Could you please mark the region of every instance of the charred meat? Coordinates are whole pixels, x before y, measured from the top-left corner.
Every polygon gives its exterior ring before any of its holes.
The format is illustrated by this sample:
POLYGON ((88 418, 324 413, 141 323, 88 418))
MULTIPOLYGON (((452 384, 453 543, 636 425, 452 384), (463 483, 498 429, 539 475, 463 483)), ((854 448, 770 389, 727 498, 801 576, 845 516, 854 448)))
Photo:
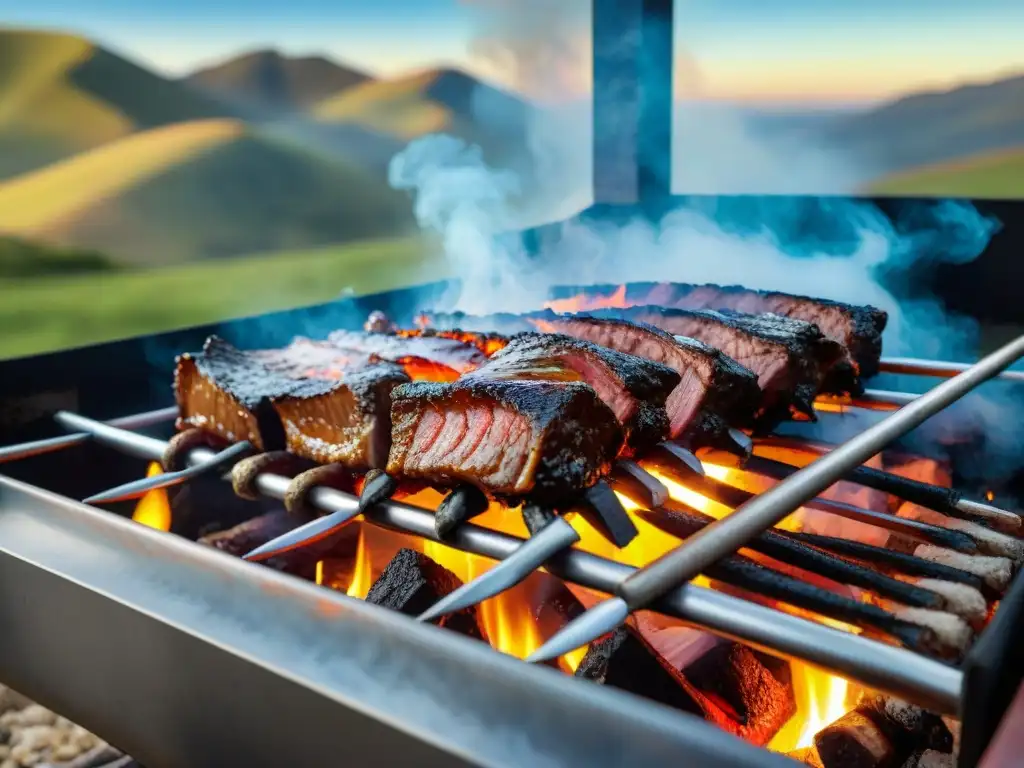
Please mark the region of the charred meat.
MULTIPOLYGON (((887 312, 875 307, 848 304, 834 301, 773 291, 760 291, 738 286, 723 286, 712 284, 658 283, 629 283, 624 289, 613 286, 593 287, 583 290, 602 295, 621 293, 626 305, 654 305, 687 309, 730 310, 752 314, 769 313, 816 324, 825 336, 843 345, 847 352, 827 373, 826 392, 859 394, 863 387, 860 380, 877 375, 882 349, 882 334, 888 322, 887 312)), ((579 294, 579 289, 554 289, 559 296, 579 294)))
POLYGON ((622 444, 622 430, 614 414, 589 385, 576 381, 561 382, 477 377, 452 383, 415 382, 396 387, 392 393, 392 442, 387 472, 391 475, 443 485, 472 484, 492 496, 510 499, 529 499, 554 506, 573 499, 607 473, 622 444))
POLYGON ((869 378, 877 374, 882 350, 882 334, 888 322, 887 312, 874 307, 853 305, 822 299, 768 291, 757 291, 738 286, 671 284, 673 291, 671 306, 693 309, 729 309, 750 313, 769 313, 816 324, 825 336, 844 345, 856 373, 863 378, 869 378))
POLYGON ((644 306, 621 309, 596 310, 593 315, 597 317, 621 317, 653 325, 675 335, 694 339, 719 350, 756 374, 763 397, 759 422, 767 428, 795 412, 814 420, 813 401, 822 386, 825 373, 843 354, 842 346, 824 336, 818 327, 806 322, 769 314, 751 315, 729 311, 695 310, 644 306))
POLYGON ((182 355, 177 359, 174 388, 179 411, 178 428, 198 427, 232 441, 247 440, 263 451, 283 450, 320 463, 341 462, 355 469, 379 468, 386 462, 390 441, 390 395, 393 388, 410 380, 400 367, 360 355, 345 354, 329 345, 302 339, 281 350, 242 351, 215 336, 208 339, 200 353, 182 355))
POLYGON ((536 314, 531 317, 539 328, 566 334, 606 347, 667 365, 680 375, 680 381, 665 402, 670 422, 669 436, 675 439, 686 439, 696 446, 713 444, 729 426, 749 426, 761 403, 761 394, 755 374, 715 348, 690 338, 674 336, 652 325, 615 318, 603 318, 585 315, 536 314))
POLYGON ((560 381, 583 381, 594 389, 598 396, 612 411, 623 428, 625 440, 622 454, 631 455, 651 448, 669 436, 669 420, 666 410, 666 401, 681 379, 671 367, 638 356, 627 354, 568 335, 553 333, 523 333, 512 337, 505 348, 498 352, 480 369, 463 377, 463 381, 506 379, 560 381))
POLYGON ((752 423, 762 399, 756 375, 713 347, 692 339, 677 337, 650 324, 634 322, 615 317, 598 317, 588 314, 565 315, 546 310, 522 315, 500 314, 485 316, 470 316, 459 313, 425 315, 424 320, 441 328, 452 327, 477 332, 493 329, 508 332, 531 330, 562 334, 589 341, 600 346, 667 365, 680 375, 680 381, 666 401, 670 438, 688 440, 695 446, 714 445, 730 426, 746 426, 752 423))
POLYGON ((461 374, 479 367, 488 359, 478 347, 465 341, 447 337, 421 335, 413 336, 385 333, 339 330, 331 333, 328 337, 329 344, 342 350, 370 356, 403 366, 411 378, 435 381, 452 381, 461 374))

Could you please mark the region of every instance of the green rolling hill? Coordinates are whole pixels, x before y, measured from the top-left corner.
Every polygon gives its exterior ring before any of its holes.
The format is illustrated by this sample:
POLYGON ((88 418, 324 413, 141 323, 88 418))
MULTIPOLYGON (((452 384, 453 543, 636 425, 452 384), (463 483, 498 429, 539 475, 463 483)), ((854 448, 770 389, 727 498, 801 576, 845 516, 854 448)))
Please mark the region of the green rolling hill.
POLYGON ((29 171, 142 130, 182 121, 231 116, 231 110, 178 83, 160 77, 80 37, 66 34, 0 28, 0 179, 29 171))
POLYGON ((130 265, 159 265, 205 258, 227 257, 254 252, 302 248, 407 232, 414 228, 408 196, 390 189, 384 181, 338 159, 311 154, 298 146, 261 135, 238 120, 218 119, 186 122, 135 133, 33 172, 0 183, 0 233, 64 245, 96 249, 130 265))

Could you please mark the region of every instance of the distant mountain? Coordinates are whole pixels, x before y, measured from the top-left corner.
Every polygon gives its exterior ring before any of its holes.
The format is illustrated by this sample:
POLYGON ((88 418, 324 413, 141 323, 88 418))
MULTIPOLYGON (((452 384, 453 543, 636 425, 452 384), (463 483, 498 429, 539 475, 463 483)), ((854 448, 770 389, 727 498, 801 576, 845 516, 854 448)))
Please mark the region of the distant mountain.
POLYGON ((508 149, 513 146, 523 147, 530 106, 516 96, 455 69, 432 69, 394 78, 368 81, 344 90, 317 103, 310 112, 320 124, 355 125, 405 140, 436 132, 450 133, 481 144, 486 149, 508 149))
POLYGON ((0 28, 0 179, 28 171, 142 130, 180 121, 231 116, 233 111, 182 85, 163 78, 80 37, 66 34, 0 28))
POLYGON ((302 248, 411 231, 413 226, 409 197, 389 188, 384 180, 331 156, 312 153, 304 147, 256 132, 238 120, 222 119, 186 122, 136 133, 65 161, 0 184, 0 234, 99 250, 131 265, 160 265, 204 258, 225 257, 267 251, 302 248))
POLYGON ((973 84, 945 91, 913 94, 862 113, 840 117, 819 128, 817 134, 820 140, 872 167, 880 175, 906 171, 913 168, 948 162, 971 155, 1024 145, 1024 74, 985 84, 973 84))
POLYGON ((275 50, 259 50, 235 57, 216 65, 196 71, 182 80, 202 92, 240 108, 267 111, 301 111, 329 96, 372 79, 366 73, 319 56, 305 57, 288 57, 275 50))

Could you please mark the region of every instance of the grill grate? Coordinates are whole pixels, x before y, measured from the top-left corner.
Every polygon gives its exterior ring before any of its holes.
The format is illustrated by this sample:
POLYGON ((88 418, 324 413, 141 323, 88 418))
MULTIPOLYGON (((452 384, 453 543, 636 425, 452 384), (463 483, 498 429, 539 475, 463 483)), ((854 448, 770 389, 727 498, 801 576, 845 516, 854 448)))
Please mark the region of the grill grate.
MULTIPOLYGON (((210 551, 175 537, 164 536, 57 495, 0 476, 0 567, 4 584, 23 586, 45 605, 78 604, 77 614, 89 624, 90 652, 97 673, 108 670, 122 696, 166 697, 173 675, 143 666, 142 651, 125 649, 122 653, 139 657, 132 677, 110 669, 128 643, 120 636, 129 626, 151 635, 156 649, 188 644, 181 658, 197 655, 210 680, 188 679, 196 700, 233 706, 234 698, 214 688, 231 671, 255 692, 294 683, 301 690, 293 693, 331 717, 355 718, 346 701, 357 695, 360 710, 367 704, 359 688, 326 685, 289 641, 302 646, 290 629, 269 629, 283 603, 246 608, 244 620, 229 609, 227 625, 213 615, 233 599, 260 602, 281 589, 297 602, 305 631, 332 636, 362 628, 367 656, 345 657, 318 644, 311 657, 394 679, 395 673, 374 665, 371 636, 386 646, 391 632, 403 635, 406 671, 426 661, 414 648, 423 641, 441 656, 451 653, 476 673, 486 669, 497 680, 517 679, 516 690, 528 697, 540 674, 553 702, 576 708, 573 684, 484 650, 491 662, 481 663, 478 648, 467 658, 460 638, 438 639, 438 633, 401 616, 380 617, 381 612, 210 551), (181 601, 203 610, 181 615, 181 601), (240 655, 253 662, 233 667, 240 655)), ((1019 579, 962 664, 955 666, 867 637, 841 631, 730 595, 689 584, 669 589, 650 606, 655 610, 775 655, 805 661, 872 688, 965 720, 961 765, 975 764, 1019 684, 1022 670, 994 665, 1008 650, 1023 621, 1019 608, 1024 596, 1019 579)), ((145 763, 178 764, 177 757, 155 759, 153 747, 170 748, 153 736, 152 725, 134 730, 100 705, 96 722, 87 710, 96 706, 94 691, 63 689, 59 680, 82 678, 66 661, 59 677, 28 656, 67 654, 55 627, 9 588, 0 592, 0 605, 12 607, 20 631, 0 643, 0 673, 45 705, 74 717, 145 763)), ((74 433, 0 448, 0 462, 27 458, 45 467, 48 460, 72 450, 92 452, 91 440, 127 456, 153 461, 164 456, 168 442, 137 432, 168 421, 176 410, 164 408, 102 423, 65 411, 57 419, 74 433)), ((662 719, 646 721, 659 738, 707 756, 709 764, 766 765, 773 757, 683 717, 684 726, 666 731, 662 719)), ((547 570, 566 581, 614 595, 638 570, 573 548, 544 564, 547 570)), ((465 522, 443 542, 462 551, 513 564, 535 542, 465 522)), ((374 525, 437 542, 433 511, 388 501, 365 511, 365 520, 374 525)), ((1022 354, 1023 338, 953 383, 961 396, 1022 354)), ((357 497, 322 486, 309 494, 311 504, 337 520, 356 517, 357 497)), ((447 720, 416 746, 404 742, 402 749, 420 749, 425 739, 447 756, 467 750, 464 725, 447 720)), ((632 722, 636 700, 586 691, 601 716, 632 722)), ((282 500, 292 479, 263 472, 255 485, 265 498, 282 500)), ((765 531, 770 522, 762 519, 708 560, 715 563, 765 531)), ((772 514, 787 512, 802 502, 792 494, 799 474, 776 485, 775 497, 785 497, 772 514)), ((521 765, 527 754, 513 750, 499 757, 490 746, 468 760, 521 765)), ((902 413, 945 406, 931 394, 904 397, 902 413)), ((190 729, 204 733, 224 750, 240 748, 230 733, 212 734, 188 717, 190 729)), ((561 712, 570 731, 594 713, 561 712)), ((844 470, 836 460, 819 481, 831 485, 844 470)), ((187 456, 192 465, 210 460, 212 451, 197 448, 187 456)), ((606 741, 590 762, 604 765, 614 750, 606 741)), ((310 760, 323 741, 314 726, 304 726, 312 742, 310 760)), ((576 744, 562 753, 580 760, 590 747, 576 744)), ((273 706, 250 713, 259 722, 271 722, 273 706)), ((284 746, 253 736, 267 755, 284 746)), ((406 713, 399 731, 405 732, 423 713, 406 713)), ((549 731, 530 717, 516 729, 549 731)), ((935 375, 940 364, 922 361, 923 375, 935 375)), ((503 712, 487 705, 479 713, 494 720, 503 712)), ((437 700, 429 686, 420 691, 420 700, 437 700)), ((885 435, 883 445, 899 436, 894 428, 885 435)), ((548 556, 570 540, 549 544, 548 556)), ((876 399, 898 399, 883 390, 876 399)), ((223 760, 235 756, 213 750, 223 760)))

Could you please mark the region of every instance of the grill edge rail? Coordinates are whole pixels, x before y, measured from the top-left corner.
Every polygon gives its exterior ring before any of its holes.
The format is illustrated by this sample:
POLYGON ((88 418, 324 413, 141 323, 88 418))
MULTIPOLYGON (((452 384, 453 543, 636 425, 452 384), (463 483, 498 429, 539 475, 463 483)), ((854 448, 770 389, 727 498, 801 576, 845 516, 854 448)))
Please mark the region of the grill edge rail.
POLYGON ((539 766, 661 764, 682 753, 699 766, 787 766, 791 764, 699 720, 617 691, 579 683, 551 670, 529 667, 474 641, 142 526, 0 475, 0 614, 8 619, 0 639, 0 680, 109 740, 151 768, 219 768, 224 765, 331 765, 343 754, 357 755, 368 764, 539 766))

